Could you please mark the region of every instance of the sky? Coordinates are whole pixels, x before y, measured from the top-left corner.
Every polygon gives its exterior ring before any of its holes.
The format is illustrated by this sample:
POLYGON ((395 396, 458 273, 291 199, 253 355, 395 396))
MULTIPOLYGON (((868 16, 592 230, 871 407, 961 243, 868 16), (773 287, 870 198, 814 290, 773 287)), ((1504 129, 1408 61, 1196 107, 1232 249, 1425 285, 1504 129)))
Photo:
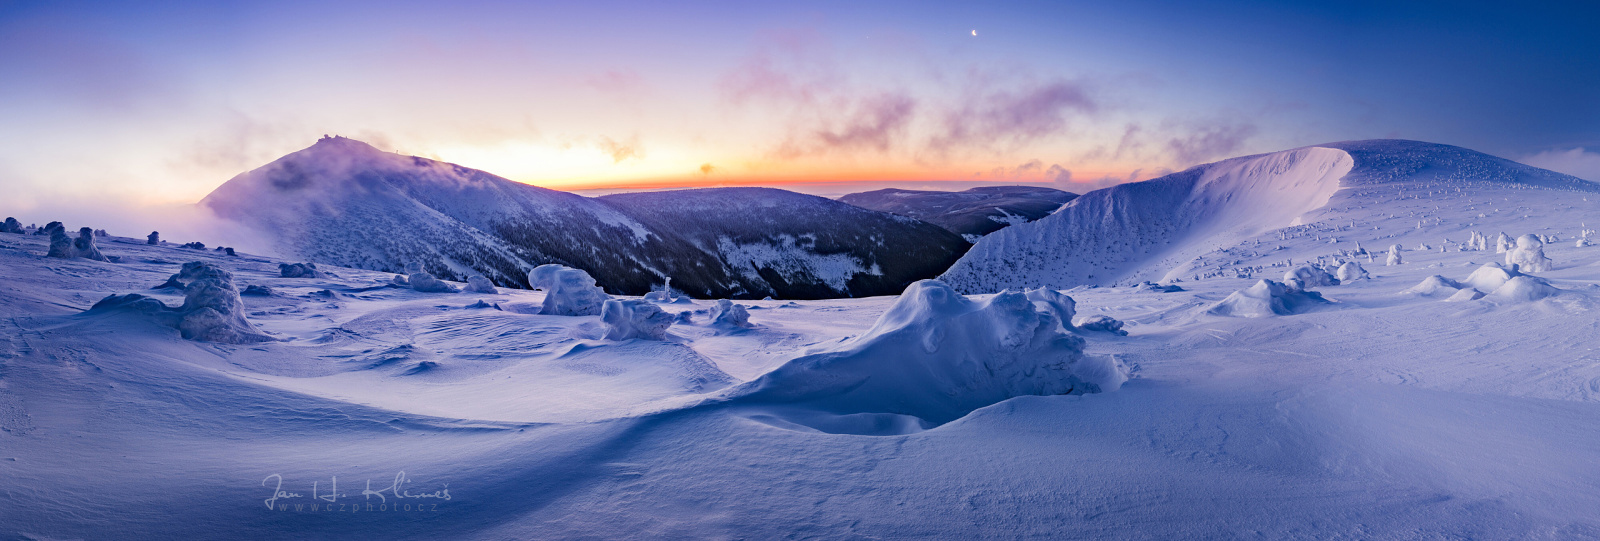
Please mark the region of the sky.
POLYGON ((685 186, 766 185, 831 195, 886 186, 955 189, 988 183, 1046 184, 1080 192, 1234 156, 1341 140, 1396 137, 1459 145, 1600 181, 1600 8, 1594 3, 1325 1, 1105 2, 517 2, 0 2, 0 208, 16 215, 96 202, 153 206, 191 204, 230 178, 333 134, 360 139, 386 150, 446 160, 538 186, 592 192, 685 186))

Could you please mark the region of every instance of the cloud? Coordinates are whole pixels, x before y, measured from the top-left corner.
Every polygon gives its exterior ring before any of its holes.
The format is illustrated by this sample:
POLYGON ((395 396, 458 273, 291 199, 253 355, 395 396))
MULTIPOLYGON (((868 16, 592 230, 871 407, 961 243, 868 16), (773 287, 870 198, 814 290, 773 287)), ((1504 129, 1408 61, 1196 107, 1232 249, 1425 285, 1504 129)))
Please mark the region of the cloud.
POLYGON ((1168 139, 1166 147, 1172 159, 1181 166, 1195 165, 1212 159, 1231 157, 1242 147, 1244 142, 1259 131, 1255 124, 1237 120, 1224 120, 1208 123, 1192 123, 1186 126, 1171 126, 1167 131, 1183 133, 1168 139))
POLYGON ((991 91, 968 100, 943 115, 943 130, 930 141, 930 148, 942 152, 958 147, 990 147, 997 143, 1010 144, 1024 144, 1038 139, 1060 134, 1067 126, 1069 113, 1093 113, 1101 108, 1082 84, 1065 81, 1055 81, 1050 83, 1014 90, 991 91))
POLYGON ((595 144, 596 147, 612 157, 616 164, 628 159, 641 159, 645 156, 637 136, 632 137, 624 142, 620 142, 607 136, 600 136, 595 144))
POLYGON ((1522 158, 1518 162, 1582 178, 1589 181, 1600 182, 1600 152, 1591 152, 1582 147, 1565 150, 1548 150, 1522 158))
POLYGON ((817 129, 802 140, 790 140, 781 145, 777 153, 780 157, 791 158, 812 154, 821 154, 839 151, 847 152, 870 151, 881 153, 888 152, 912 120, 916 105, 915 101, 907 96, 899 94, 883 94, 862 99, 846 116, 834 121, 840 125, 836 128, 817 129))
POLYGON ((697 169, 701 174, 708 176, 714 172, 717 168, 712 164, 708 162, 709 163, 704 163, 697 169))

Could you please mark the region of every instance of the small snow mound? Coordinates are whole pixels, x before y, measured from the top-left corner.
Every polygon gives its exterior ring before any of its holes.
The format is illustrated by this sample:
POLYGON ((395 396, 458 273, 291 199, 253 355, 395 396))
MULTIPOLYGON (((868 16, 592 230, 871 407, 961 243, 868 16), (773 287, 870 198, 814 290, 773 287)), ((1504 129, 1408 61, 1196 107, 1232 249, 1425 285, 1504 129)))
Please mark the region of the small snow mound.
POLYGON ((256 285, 248 285, 240 294, 244 296, 272 296, 276 294, 269 286, 256 285))
POLYGON ((1339 280, 1322 268, 1314 265, 1301 265, 1291 269, 1285 273, 1284 282, 1301 290, 1327 286, 1339 286, 1339 280))
POLYGON ((1181 292, 1186 290, 1179 286, 1170 284, 1164 285, 1148 281, 1144 281, 1137 286, 1138 290, 1162 293, 1181 292))
POLYGON ((749 314, 746 306, 733 303, 725 298, 717 301, 710 311, 712 324, 717 326, 747 328, 753 326, 748 322, 749 314))
POLYGON ((1528 272, 1547 272, 1553 269, 1553 262, 1543 254, 1543 242, 1536 236, 1532 234, 1525 234, 1517 239, 1515 247, 1507 251, 1505 257, 1505 265, 1516 265, 1518 270, 1528 272))
POLYGON ((590 275, 585 271, 556 264, 545 264, 529 271, 529 284, 536 289, 544 289, 546 293, 541 314, 550 315, 579 316, 600 315, 604 302, 609 298, 590 275))
POLYGON ((1558 294, 1561 291, 1542 279, 1532 276, 1520 275, 1511 278, 1502 285, 1492 291, 1487 297, 1501 302, 1531 302, 1558 294))
POLYGON ((613 299, 604 301, 601 316, 606 326, 605 339, 618 341, 632 339, 665 340, 667 328, 673 323, 675 316, 664 311, 652 302, 641 300, 624 300, 613 299))
POLYGON ((1466 288, 1458 291, 1445 300, 1447 302, 1463 302, 1481 299, 1486 295, 1475 288, 1466 288))
POLYGON ((486 294, 497 294, 498 290, 494 283, 487 278, 481 275, 473 275, 468 277, 466 291, 470 292, 486 294))
POLYGON ((1039 311, 1023 293, 1001 292, 983 303, 968 299, 941 281, 923 280, 911 285, 865 334, 839 345, 837 350, 800 357, 732 391, 741 402, 803 404, 834 414, 882 413, 910 415, 938 425, 956 419, 976 409, 1016 396, 1113 391, 1128 379, 1128 369, 1111 359, 1083 356, 1084 339, 1061 331, 1053 314, 1039 311))
POLYGON ((1336 275, 1337 280, 1341 283, 1370 278, 1368 272, 1364 270, 1358 262, 1352 261, 1348 261, 1337 268, 1336 275))
POLYGON ((1453 295, 1467 286, 1448 278, 1438 275, 1434 275, 1424 279, 1418 284, 1401 292, 1403 294, 1410 294, 1431 297, 1442 295, 1453 295))
POLYGON ((1076 305, 1074 299, 1053 289, 1043 288, 1036 288, 1025 291, 1025 297, 1034 304, 1036 310, 1050 314, 1059 322, 1062 330, 1071 330, 1075 315, 1076 305))
POLYGON ((314 263, 306 262, 304 263, 283 263, 279 264, 281 278, 320 278, 325 275, 318 271, 314 263))
POLYGON ((1495 262, 1485 264, 1470 274, 1462 283, 1464 287, 1469 286, 1482 291, 1494 291, 1508 281, 1517 276, 1521 275, 1517 267, 1507 268, 1495 262))
POLYGON ((1120 321, 1105 315, 1096 315, 1092 316, 1088 316, 1078 322, 1076 327, 1084 331, 1108 333, 1123 336, 1127 336, 1128 332, 1122 329, 1124 324, 1120 321))
POLYGON ((1321 305, 1332 304, 1317 293, 1297 288, 1279 282, 1263 279, 1251 287, 1236 291, 1206 310, 1208 314, 1233 317, 1270 317, 1276 315, 1291 315, 1310 311, 1321 305))

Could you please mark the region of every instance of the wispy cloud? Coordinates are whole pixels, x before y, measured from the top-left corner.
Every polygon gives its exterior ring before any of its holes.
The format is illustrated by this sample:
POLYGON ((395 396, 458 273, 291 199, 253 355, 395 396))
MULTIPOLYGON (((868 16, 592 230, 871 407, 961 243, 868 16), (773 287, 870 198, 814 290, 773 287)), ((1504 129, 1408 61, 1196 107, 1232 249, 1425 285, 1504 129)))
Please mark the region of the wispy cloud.
POLYGON ((1195 165, 1206 161, 1233 156, 1244 145, 1245 141, 1256 134, 1259 130, 1255 124, 1237 119, 1223 119, 1206 122, 1197 122, 1171 126, 1166 132, 1178 134, 1168 138, 1166 147, 1172 158, 1181 166, 1195 165))
POLYGON ((595 143, 596 148, 609 155, 617 164, 629 159, 643 159, 644 151, 637 136, 631 137, 625 141, 619 141, 608 136, 599 136, 595 143))
POLYGON ((1526 164, 1582 178, 1589 181, 1600 182, 1600 152, 1593 152, 1581 147, 1564 150, 1551 149, 1524 157, 1518 161, 1526 164))
POLYGON ((1015 89, 991 90, 968 99, 942 116, 943 131, 933 137, 928 146, 936 151, 946 151, 954 148, 969 147, 989 148, 996 145, 1019 144, 1060 134, 1067 126, 1070 113, 1095 113, 1100 107, 1082 83, 1064 81, 1053 82, 1015 89))

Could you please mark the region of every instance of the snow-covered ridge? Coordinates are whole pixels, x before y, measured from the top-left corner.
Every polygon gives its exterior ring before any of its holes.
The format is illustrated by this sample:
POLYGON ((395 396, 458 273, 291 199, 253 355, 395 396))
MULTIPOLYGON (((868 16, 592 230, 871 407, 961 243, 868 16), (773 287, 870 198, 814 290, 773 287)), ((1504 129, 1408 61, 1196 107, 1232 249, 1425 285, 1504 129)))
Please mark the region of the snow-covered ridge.
MULTIPOLYGON (((1600 192, 1598 184, 1453 146, 1401 140, 1372 140, 1334 143, 1220 161, 1147 181, 1116 186, 1088 193, 1043 220, 1013 226, 984 238, 940 278, 966 293, 1033 287, 1126 284, 1145 280, 1172 281, 1219 275, 1250 276, 1269 266, 1293 266, 1295 257, 1320 257, 1340 250, 1353 251, 1358 247, 1339 243, 1365 242, 1368 247, 1388 246, 1401 235, 1423 235, 1443 217, 1428 215, 1438 208, 1407 208, 1408 217, 1386 208, 1396 201, 1461 196, 1472 187, 1600 192), (1308 237, 1337 246, 1277 253, 1283 239, 1308 237)), ((1464 216, 1467 223, 1496 222, 1495 230, 1516 229, 1516 216, 1481 199, 1461 202, 1482 217, 1464 216)), ((1455 242, 1468 240, 1464 224, 1439 230, 1438 234, 1459 235, 1455 242)))
POLYGON ((609 291, 641 295, 671 279, 672 286, 697 297, 761 297, 820 298, 893 294, 915 280, 935 276, 969 246, 960 237, 923 222, 806 195, 770 189, 692 190, 594 198, 527 185, 454 164, 384 152, 356 140, 332 137, 226 182, 201 202, 221 217, 241 223, 272 242, 265 249, 288 258, 390 272, 418 262, 431 274, 458 282, 479 273, 500 286, 527 287, 526 272, 539 264, 558 264, 586 270, 609 291), (719 250, 720 237, 729 237, 736 250, 719 250))

